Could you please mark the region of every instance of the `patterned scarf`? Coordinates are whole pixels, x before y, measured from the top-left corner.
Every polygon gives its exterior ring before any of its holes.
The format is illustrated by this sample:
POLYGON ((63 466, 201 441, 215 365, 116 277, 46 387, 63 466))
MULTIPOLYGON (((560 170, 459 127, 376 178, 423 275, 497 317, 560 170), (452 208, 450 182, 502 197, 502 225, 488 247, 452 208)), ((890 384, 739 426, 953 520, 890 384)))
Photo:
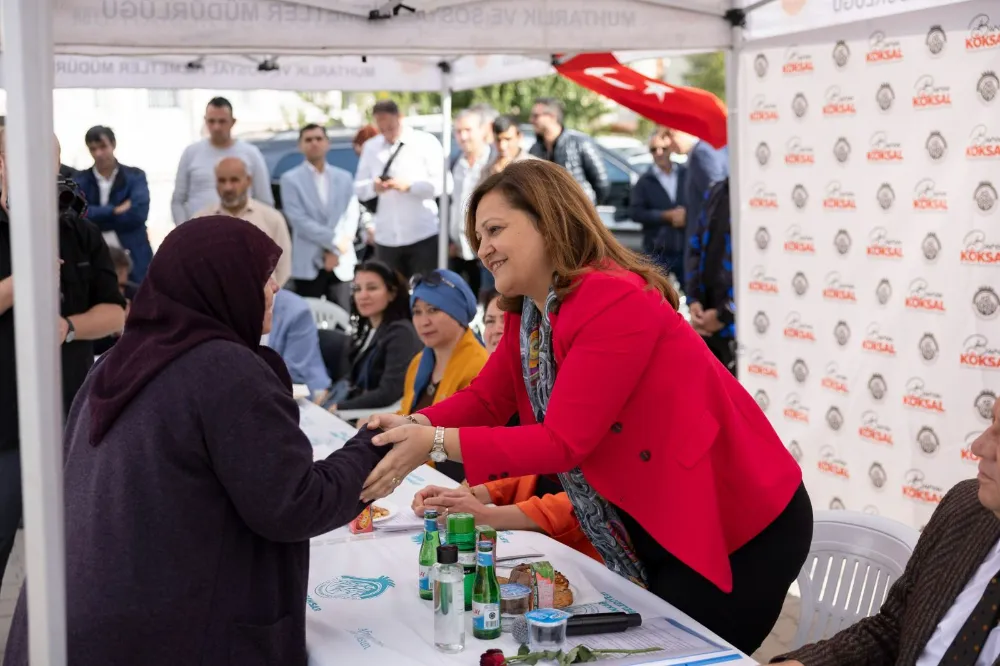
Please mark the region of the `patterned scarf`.
MULTIPOLYGON (((559 479, 572 504, 582 529, 605 562, 608 569, 644 588, 648 586, 645 567, 636 555, 630 538, 615 507, 593 489, 578 467, 567 473, 559 473, 559 479)), ((536 421, 543 422, 554 384, 556 371, 552 346, 552 332, 549 314, 557 301, 555 291, 550 289, 545 304, 544 317, 530 299, 524 298, 520 334, 520 346, 523 378, 536 421)))

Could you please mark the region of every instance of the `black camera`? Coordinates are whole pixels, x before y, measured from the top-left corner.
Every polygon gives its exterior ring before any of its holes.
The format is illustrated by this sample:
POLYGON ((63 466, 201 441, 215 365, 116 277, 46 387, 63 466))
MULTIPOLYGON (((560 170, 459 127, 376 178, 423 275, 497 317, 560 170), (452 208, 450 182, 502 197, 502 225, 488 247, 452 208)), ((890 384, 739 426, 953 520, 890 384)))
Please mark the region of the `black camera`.
POLYGON ((87 201, 82 191, 74 181, 60 177, 57 182, 58 204, 58 214, 60 223, 73 223, 83 218, 87 210, 87 201))

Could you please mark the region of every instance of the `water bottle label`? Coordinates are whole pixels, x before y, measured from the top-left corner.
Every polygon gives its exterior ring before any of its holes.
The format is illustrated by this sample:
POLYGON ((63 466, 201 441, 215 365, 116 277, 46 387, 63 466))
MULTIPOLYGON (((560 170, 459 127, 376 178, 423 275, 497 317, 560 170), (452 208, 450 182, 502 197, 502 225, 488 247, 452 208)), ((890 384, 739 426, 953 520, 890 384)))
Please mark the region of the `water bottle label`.
POLYGON ((476 564, 476 552, 459 552, 458 557, 458 563, 463 566, 474 567, 476 564))
POLYGON ((436 519, 425 519, 425 532, 437 532, 438 530, 436 519))
POLYGON ((473 619, 473 628, 477 630, 488 631, 500 628, 500 611, 498 603, 486 603, 473 601, 472 605, 473 619))
POLYGON ((431 566, 419 565, 419 591, 431 591, 431 583, 430 576, 431 566))
POLYGON ((488 567, 493 565, 493 557, 491 552, 478 552, 478 566, 484 567, 488 567))

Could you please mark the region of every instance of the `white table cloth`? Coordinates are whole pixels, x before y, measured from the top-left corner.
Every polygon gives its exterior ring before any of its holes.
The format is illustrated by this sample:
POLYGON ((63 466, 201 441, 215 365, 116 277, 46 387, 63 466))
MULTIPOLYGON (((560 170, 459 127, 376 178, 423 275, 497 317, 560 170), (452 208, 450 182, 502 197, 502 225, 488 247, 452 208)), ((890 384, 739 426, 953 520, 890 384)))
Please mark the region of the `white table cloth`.
MULTIPOLYGON (((509 656, 516 654, 517 644, 509 633, 494 641, 480 641, 471 636, 471 613, 467 614, 466 649, 457 656, 439 653, 433 646, 433 612, 431 602, 420 600, 417 589, 420 532, 353 535, 344 527, 312 540, 307 605, 307 642, 310 666, 407 666, 447 664, 474 666, 486 649, 500 648, 509 656)), ((584 597, 584 612, 632 611, 641 613, 646 621, 659 617, 674 619, 718 644, 725 642, 664 601, 604 568, 602 564, 542 534, 526 532, 501 532, 497 549, 499 556, 531 552, 540 553, 567 576, 576 593, 584 597)), ((316 459, 326 457, 354 435, 356 430, 317 406, 301 402, 301 426, 313 444, 316 459)), ((416 491, 429 484, 455 486, 453 481, 426 465, 413 472, 388 499, 402 510, 408 510, 416 491)), ((757 664, 751 658, 742 655, 724 663, 741 666, 757 664)), ((645 664, 679 663, 657 661, 651 654, 645 664)), ((692 657, 691 663, 706 663, 692 657)))

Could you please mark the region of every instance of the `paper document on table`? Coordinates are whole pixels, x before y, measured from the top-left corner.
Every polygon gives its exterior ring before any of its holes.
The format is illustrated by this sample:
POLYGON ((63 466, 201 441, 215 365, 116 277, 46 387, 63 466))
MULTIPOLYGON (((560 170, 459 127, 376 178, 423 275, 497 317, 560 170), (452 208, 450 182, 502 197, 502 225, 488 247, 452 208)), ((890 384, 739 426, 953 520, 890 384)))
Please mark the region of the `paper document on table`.
POLYGON ((412 510, 407 507, 387 519, 373 524, 376 531, 392 532, 397 531, 422 531, 424 528, 424 522, 422 518, 416 516, 412 510))
POLYGON ((608 655, 601 661, 616 666, 635 666, 643 664, 682 665, 710 664, 739 659, 741 655, 736 651, 711 641, 675 620, 659 617, 644 621, 642 626, 624 632, 574 637, 568 640, 567 649, 580 645, 599 650, 632 650, 659 647, 659 651, 616 658, 608 655))

